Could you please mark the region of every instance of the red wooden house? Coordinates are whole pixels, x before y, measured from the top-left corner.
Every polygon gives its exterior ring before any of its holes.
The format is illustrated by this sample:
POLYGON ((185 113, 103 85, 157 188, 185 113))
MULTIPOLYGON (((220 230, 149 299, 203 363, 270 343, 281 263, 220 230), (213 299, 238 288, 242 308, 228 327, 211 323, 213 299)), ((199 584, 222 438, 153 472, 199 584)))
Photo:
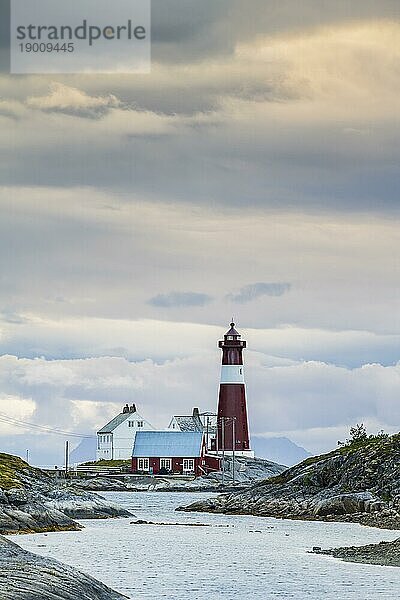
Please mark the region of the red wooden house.
POLYGON ((132 473, 162 475, 173 474, 201 476, 212 470, 219 470, 219 461, 214 457, 206 456, 206 446, 204 433, 196 431, 169 431, 141 431, 136 433, 132 456, 132 473))

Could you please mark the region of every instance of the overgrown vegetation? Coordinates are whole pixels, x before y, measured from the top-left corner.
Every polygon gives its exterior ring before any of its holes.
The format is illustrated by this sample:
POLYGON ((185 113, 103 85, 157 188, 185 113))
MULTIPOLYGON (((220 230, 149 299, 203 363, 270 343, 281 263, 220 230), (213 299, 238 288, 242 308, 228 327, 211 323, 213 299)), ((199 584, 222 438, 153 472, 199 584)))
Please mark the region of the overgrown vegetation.
POLYGON ((22 471, 24 468, 28 468, 28 465, 21 459, 17 457, 6 454, 0 453, 0 489, 6 490, 10 489, 14 487, 21 487, 21 484, 18 478, 18 472, 22 471))
MULTIPOLYGON (((384 442, 389 440, 392 438, 382 430, 377 434, 372 434, 368 435, 365 425, 363 423, 357 424, 353 427, 350 428, 350 437, 343 442, 338 440, 338 445, 342 450, 351 449, 357 449, 373 444, 384 442)), ((393 438, 396 436, 392 436, 393 438)))
POLYGON ((7 490, 14 487, 22 487, 26 486, 26 482, 21 482, 20 477, 22 474, 36 480, 46 478, 50 478, 50 475, 40 469, 31 466, 19 457, 3 453, 0 453, 0 489, 7 490))

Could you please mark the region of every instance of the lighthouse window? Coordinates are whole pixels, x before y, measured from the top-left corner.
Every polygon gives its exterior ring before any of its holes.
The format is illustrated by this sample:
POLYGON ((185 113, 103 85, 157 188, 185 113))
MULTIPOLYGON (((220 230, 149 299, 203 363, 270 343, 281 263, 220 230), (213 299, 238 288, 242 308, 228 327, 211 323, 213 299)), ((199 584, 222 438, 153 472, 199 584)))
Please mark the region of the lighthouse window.
POLYGON ((242 375, 242 368, 240 368, 239 371, 240 375, 242 375))

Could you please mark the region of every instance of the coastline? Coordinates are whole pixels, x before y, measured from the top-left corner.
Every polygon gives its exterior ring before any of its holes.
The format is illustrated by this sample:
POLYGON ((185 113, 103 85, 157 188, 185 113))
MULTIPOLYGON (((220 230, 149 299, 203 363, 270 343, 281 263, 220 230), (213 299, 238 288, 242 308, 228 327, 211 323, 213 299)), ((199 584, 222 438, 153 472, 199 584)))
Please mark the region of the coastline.
POLYGON ((91 577, 72 567, 51 558, 45 558, 24 550, 12 541, 0 536, 0 596, 2 600, 83 600, 122 600, 128 598, 115 591, 91 577))
POLYGON ((314 549, 313 552, 317 554, 321 554, 335 557, 348 562, 379 565, 381 566, 400 567, 400 538, 391 542, 383 541, 376 544, 371 544, 360 546, 343 547, 328 549, 314 549))

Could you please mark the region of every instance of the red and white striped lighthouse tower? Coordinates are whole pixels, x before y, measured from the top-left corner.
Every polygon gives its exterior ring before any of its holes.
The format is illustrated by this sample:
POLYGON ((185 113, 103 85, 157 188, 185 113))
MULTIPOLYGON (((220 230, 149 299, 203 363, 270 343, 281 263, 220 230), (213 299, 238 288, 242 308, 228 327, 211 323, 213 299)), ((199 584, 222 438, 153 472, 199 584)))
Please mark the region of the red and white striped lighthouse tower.
POLYGON ((217 450, 231 455, 235 448, 235 455, 255 456, 250 449, 250 444, 246 400, 246 393, 244 375, 243 357, 242 353, 247 341, 241 340, 241 335, 236 331, 234 322, 232 321, 229 331, 224 335, 224 339, 218 344, 222 351, 222 362, 219 394, 217 432, 217 450))

